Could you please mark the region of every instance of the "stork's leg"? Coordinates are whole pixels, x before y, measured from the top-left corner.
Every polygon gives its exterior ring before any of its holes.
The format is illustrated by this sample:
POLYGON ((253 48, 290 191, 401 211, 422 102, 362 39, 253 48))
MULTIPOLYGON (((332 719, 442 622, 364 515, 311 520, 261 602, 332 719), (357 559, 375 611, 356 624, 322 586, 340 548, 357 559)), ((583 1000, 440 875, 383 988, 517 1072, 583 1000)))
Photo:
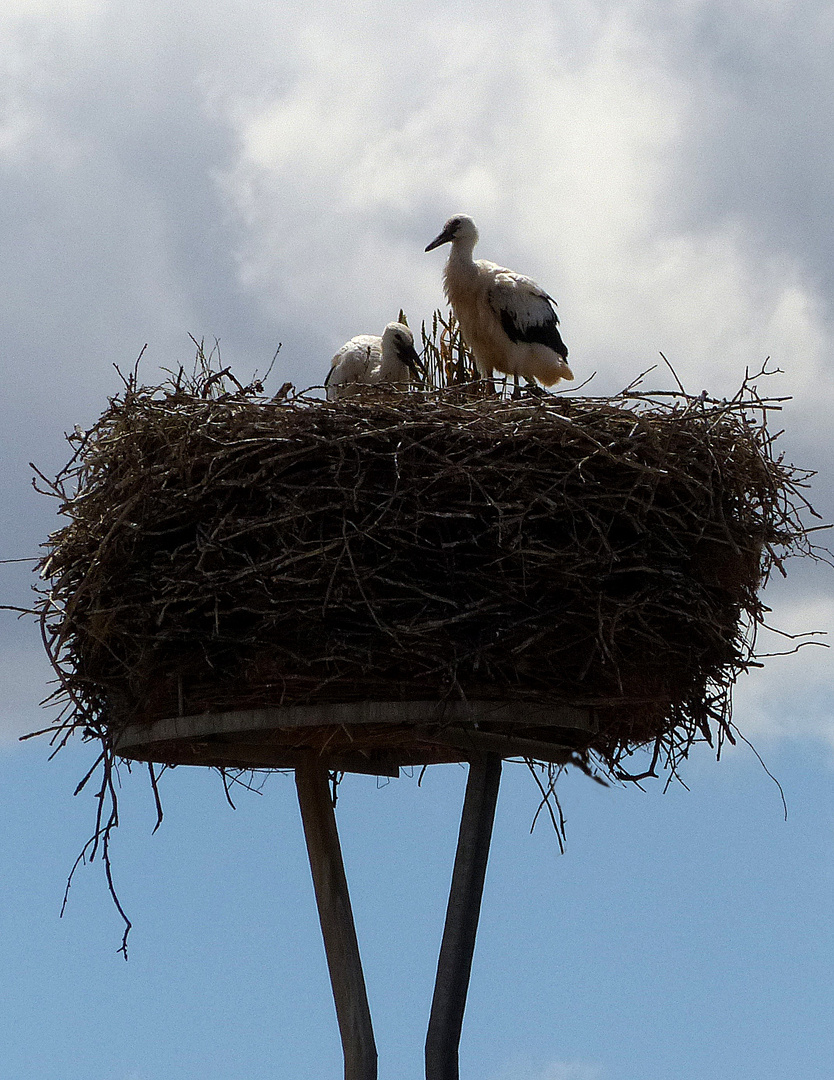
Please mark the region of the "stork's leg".
POLYGON ((500 396, 500 391, 496 388, 494 370, 488 373, 484 372, 480 372, 476 381, 472 384, 474 396, 485 397, 491 397, 500 396))
POLYGON ((512 395, 512 400, 518 400, 521 396, 521 392, 518 373, 516 372, 514 375, 514 387, 512 395))
POLYGON ((487 753, 471 761, 460 827, 457 850, 440 953, 425 1050, 426 1080, 458 1080, 458 1053, 472 962, 502 766, 500 754, 487 753))
POLYGON ((328 780, 328 769, 312 754, 295 772, 297 791, 343 1049, 345 1080, 377 1080, 377 1055, 360 956, 328 780))

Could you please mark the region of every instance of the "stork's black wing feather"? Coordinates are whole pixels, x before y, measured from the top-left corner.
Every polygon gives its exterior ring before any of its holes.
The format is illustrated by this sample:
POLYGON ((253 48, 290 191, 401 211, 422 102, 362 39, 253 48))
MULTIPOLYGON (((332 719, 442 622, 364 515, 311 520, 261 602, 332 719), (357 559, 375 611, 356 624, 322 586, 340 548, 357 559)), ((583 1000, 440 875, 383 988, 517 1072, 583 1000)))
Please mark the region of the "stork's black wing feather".
POLYGON ((514 343, 542 344, 551 349, 563 359, 567 359, 568 351, 558 329, 559 320, 555 310, 556 303, 551 296, 532 279, 501 267, 486 264, 493 275, 493 283, 488 293, 488 302, 509 339, 514 343))
POLYGON ((513 312, 503 309, 498 313, 504 331, 513 343, 537 343, 542 344, 550 348, 560 356, 566 359, 568 355, 568 350, 562 339, 558 326, 558 318, 555 313, 551 311, 552 318, 544 322, 535 322, 522 326, 513 312))

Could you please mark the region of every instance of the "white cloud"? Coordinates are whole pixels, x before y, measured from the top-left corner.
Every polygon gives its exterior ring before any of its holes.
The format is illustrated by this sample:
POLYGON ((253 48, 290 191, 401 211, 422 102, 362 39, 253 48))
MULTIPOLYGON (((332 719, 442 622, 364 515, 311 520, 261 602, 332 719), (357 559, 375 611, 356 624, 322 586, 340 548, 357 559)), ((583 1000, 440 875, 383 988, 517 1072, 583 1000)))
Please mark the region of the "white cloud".
MULTIPOLYGON (((450 211, 469 210, 482 226, 481 254, 530 272, 558 295, 578 375, 600 369, 597 390, 617 389, 665 351, 689 387, 734 391, 744 369, 770 356, 789 372, 786 384, 821 427, 820 384, 830 391, 831 325, 819 280, 794 249, 770 242, 758 203, 777 197, 764 182, 800 154, 773 156, 767 124, 773 105, 757 106, 760 73, 804 32, 802 57, 812 57, 822 18, 787 19, 780 5, 751 0, 737 13, 746 29, 743 50, 726 2, 691 0, 662 14, 644 1, 576 0, 559 8, 534 0, 521 19, 499 2, 447 6, 426 1, 393 8, 365 2, 346 10, 322 0, 299 12, 257 3, 242 22, 233 3, 219 2, 195 24, 189 12, 153 3, 138 10, 114 2, 31 0, 0 16, 0 161, 38 171, 37 188, 53 183, 93 194, 107 234, 129 230, 130 265, 111 275, 114 287, 129 273, 141 317, 211 335, 211 314, 190 303, 188 269, 176 258, 188 172, 216 178, 216 192, 237 232, 238 285, 257 302, 264 324, 295 340, 296 381, 311 380, 346 335, 381 327, 403 305, 414 321, 442 303, 439 255, 423 256, 422 248, 450 211), (743 118, 753 164, 734 161, 735 114, 743 118), (738 166, 747 198, 723 185, 711 204, 713 179, 738 166), (754 66, 741 72, 721 60, 730 50, 754 66), (177 172, 152 169, 166 154, 183 165, 177 172)), ((779 123, 787 136, 810 114, 807 94, 827 100, 804 67, 805 82, 780 98, 779 123)), ((781 208, 797 223, 808 217, 785 196, 781 208)), ((118 258, 105 244, 106 273, 118 258)))
POLYGON ((491 1078, 491 1080, 603 1080, 604 1070, 600 1065, 579 1060, 570 1061, 554 1061, 543 1067, 534 1066, 528 1062, 516 1062, 511 1064, 491 1078))
POLYGON ((759 745, 768 740, 811 740, 825 743, 834 750, 834 594, 829 582, 828 593, 792 595, 785 587, 771 601, 772 611, 767 622, 785 634, 810 636, 791 639, 778 634, 763 632, 758 643, 760 652, 784 652, 790 654, 765 658, 763 669, 755 670, 740 680, 734 692, 734 719, 742 733, 759 745), (798 651, 791 653, 803 640, 820 644, 802 644, 798 651))
POLYGON ((746 367, 758 367, 768 355, 788 371, 787 388, 820 421, 820 389, 834 390, 827 358, 834 343, 823 300, 813 276, 792 253, 770 248, 749 218, 710 212, 697 221, 677 220, 675 210, 695 196, 680 171, 690 145, 708 143, 714 115, 732 108, 731 97, 712 72, 675 69, 666 39, 642 27, 642 5, 576 4, 562 20, 545 5, 535 5, 528 23, 509 25, 499 13, 470 11, 395 19, 364 9, 357 17, 317 18, 281 42, 289 78, 274 93, 242 94, 216 80, 212 97, 238 135, 238 158, 222 177, 223 188, 242 225, 239 259, 243 281, 277 317, 303 320, 334 348, 349 334, 374 330, 400 306, 425 317, 442 301, 439 258, 421 252, 449 212, 467 209, 481 224, 481 254, 535 275, 560 297, 566 336, 580 376, 600 368, 599 391, 616 390, 665 351, 691 389, 734 393, 746 367), (325 313, 328 326, 312 326, 325 313), (583 35, 569 33, 582 21, 583 35))

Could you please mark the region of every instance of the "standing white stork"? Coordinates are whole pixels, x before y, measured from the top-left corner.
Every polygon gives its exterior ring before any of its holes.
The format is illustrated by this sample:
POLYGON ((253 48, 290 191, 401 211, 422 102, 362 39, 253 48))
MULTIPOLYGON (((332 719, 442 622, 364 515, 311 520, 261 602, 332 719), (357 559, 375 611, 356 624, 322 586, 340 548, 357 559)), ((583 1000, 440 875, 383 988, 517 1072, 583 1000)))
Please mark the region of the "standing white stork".
POLYGON ((460 213, 448 219, 441 233, 425 248, 427 252, 445 243, 452 245, 444 272, 444 291, 459 323, 464 340, 471 351, 481 376, 490 380, 495 370, 514 377, 517 396, 519 375, 538 380, 546 386, 553 386, 562 379, 573 380, 574 376, 567 362, 568 350, 562 339, 553 298, 531 279, 488 261, 473 259, 473 251, 480 235, 472 218, 460 213))
POLYGON ((386 327, 381 337, 372 335, 358 335, 343 345, 333 357, 330 370, 325 380, 328 400, 335 400, 356 393, 358 385, 378 385, 384 383, 406 388, 413 378, 419 378, 421 363, 414 347, 413 334, 407 326, 398 322, 391 322, 386 327))

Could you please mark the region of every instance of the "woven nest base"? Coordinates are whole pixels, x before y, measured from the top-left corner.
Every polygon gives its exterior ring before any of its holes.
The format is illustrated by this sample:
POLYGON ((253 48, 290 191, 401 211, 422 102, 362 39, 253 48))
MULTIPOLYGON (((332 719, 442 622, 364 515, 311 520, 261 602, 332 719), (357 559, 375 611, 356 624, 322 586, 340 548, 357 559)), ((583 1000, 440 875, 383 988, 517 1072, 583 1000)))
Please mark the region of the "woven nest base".
MULTIPOLYGON (((534 710, 568 706, 593 711, 594 723, 569 744, 614 766, 636 746, 662 743, 672 764, 695 740, 729 733, 729 688, 753 661, 753 633, 763 610, 756 592, 777 556, 809 546, 793 501, 800 474, 775 459, 763 419, 767 407, 750 389, 732 402, 633 394, 611 399, 539 397, 512 403, 453 392, 380 394, 334 403, 302 398, 269 402, 248 390, 218 395, 217 381, 198 389, 130 387, 77 442, 75 457, 56 483, 69 523, 51 538, 42 573, 54 583, 43 605, 44 635, 70 703, 70 726, 100 736, 111 753, 123 729, 179 716, 370 701, 503 702, 534 710)), ((422 732, 388 727, 363 748, 417 763, 448 757, 422 732)), ((373 733, 325 724, 310 745, 347 755, 373 733)), ((298 733, 280 736, 288 756, 298 750, 298 733)), ((518 738, 548 742, 527 729, 518 738)))

